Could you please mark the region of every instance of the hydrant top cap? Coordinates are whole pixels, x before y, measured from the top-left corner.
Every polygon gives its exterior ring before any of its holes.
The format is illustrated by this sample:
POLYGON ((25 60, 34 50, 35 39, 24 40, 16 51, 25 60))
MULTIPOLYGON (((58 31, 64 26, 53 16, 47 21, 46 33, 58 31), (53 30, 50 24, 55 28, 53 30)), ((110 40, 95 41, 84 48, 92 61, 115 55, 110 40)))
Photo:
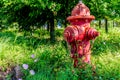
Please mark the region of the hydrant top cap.
POLYGON ((84 4, 81 2, 79 2, 73 9, 71 13, 71 16, 67 17, 68 22, 69 20, 80 19, 91 19, 92 20, 96 18, 92 15, 90 15, 90 11, 88 7, 84 4))

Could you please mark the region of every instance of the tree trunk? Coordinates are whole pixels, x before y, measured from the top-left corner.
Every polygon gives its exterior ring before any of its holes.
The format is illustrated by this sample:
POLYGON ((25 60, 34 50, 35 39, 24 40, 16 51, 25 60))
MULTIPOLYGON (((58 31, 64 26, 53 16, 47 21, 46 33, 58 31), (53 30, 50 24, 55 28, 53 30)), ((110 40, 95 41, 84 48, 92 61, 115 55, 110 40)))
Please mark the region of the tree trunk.
POLYGON ((67 27, 67 23, 66 19, 64 24, 65 28, 67 27))
POLYGON ((67 22, 66 18, 68 17, 68 13, 67 10, 68 12, 69 0, 66 0, 65 7, 65 21, 64 26, 67 27, 67 22))
POLYGON ((113 21, 113 28, 114 26, 114 19, 113 21))
POLYGON ((50 41, 53 42, 55 41, 55 31, 54 22, 54 18, 53 16, 50 20, 50 41))
POLYGON ((101 20, 99 20, 99 28, 101 28, 101 20))
POLYGON ((108 22, 106 18, 105 20, 105 30, 107 34, 108 32, 108 22))

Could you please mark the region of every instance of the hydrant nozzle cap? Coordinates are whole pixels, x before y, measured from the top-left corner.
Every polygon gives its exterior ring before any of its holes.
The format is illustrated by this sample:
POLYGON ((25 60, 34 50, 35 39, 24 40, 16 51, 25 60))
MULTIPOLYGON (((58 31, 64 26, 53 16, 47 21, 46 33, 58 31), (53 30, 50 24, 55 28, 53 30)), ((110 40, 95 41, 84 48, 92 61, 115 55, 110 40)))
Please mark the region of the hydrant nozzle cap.
POLYGON ((67 17, 68 22, 69 20, 80 19, 91 19, 92 20, 96 18, 92 15, 90 15, 90 11, 88 7, 83 3, 81 2, 83 1, 79 1, 79 2, 73 9, 71 13, 71 16, 67 17))

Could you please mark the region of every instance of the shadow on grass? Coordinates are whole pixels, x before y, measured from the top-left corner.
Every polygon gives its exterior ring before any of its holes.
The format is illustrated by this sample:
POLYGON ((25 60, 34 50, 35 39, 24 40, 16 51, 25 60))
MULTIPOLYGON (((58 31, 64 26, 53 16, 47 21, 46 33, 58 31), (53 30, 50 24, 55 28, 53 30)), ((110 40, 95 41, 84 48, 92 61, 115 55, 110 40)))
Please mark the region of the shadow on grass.
POLYGON ((15 36, 15 34, 9 31, 5 32, 0 32, 0 38, 11 38, 9 39, 14 40, 15 36))
MULTIPOLYGON (((21 46, 25 45, 25 46, 33 48, 37 48, 41 46, 42 45, 54 45, 58 43, 59 42, 61 42, 61 40, 57 41, 59 40, 53 41, 55 42, 51 41, 50 42, 50 38, 44 38, 44 35, 41 37, 27 36, 21 35, 17 36, 17 34, 13 32, 9 31, 5 31, 7 32, 1 32, 0 34, 0 38, 4 39, 2 38, 7 39, 9 39, 9 42, 12 44, 21 45, 21 46)), ((63 43, 65 42, 63 41, 62 41, 63 43)))

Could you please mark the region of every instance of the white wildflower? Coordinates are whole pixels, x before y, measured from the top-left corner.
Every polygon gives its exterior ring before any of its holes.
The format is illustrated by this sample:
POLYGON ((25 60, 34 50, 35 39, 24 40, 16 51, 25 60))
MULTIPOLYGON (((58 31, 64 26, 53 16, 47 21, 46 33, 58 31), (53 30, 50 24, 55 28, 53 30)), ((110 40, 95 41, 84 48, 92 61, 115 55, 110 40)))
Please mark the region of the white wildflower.
POLYGON ((104 45, 107 43, 103 42, 104 45))
POLYGON ((30 74, 33 75, 35 74, 35 71, 34 70, 30 70, 30 74))
POLYGON ((39 59, 35 59, 34 62, 37 62, 38 60, 39 59))
POLYGON ((22 78, 17 79, 20 80, 22 80, 22 78))
POLYGON ((28 69, 29 65, 28 67, 28 64, 24 64, 22 65, 24 69, 28 69))
POLYGON ((33 54, 32 53, 31 58, 35 58, 35 55, 33 54))

